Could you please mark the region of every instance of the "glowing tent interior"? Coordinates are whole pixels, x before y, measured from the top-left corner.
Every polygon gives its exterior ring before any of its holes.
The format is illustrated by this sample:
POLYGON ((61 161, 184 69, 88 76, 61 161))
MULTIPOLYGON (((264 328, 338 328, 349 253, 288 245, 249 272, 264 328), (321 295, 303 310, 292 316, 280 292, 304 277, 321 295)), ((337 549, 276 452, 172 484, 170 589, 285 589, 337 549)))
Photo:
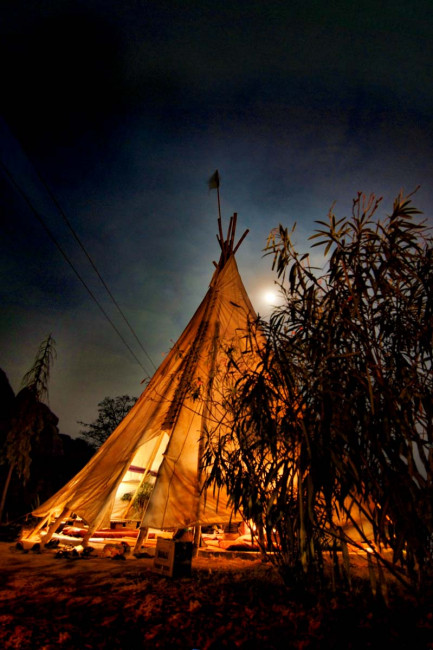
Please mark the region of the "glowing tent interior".
POLYGON ((235 246, 236 215, 234 213, 224 238, 220 218, 218 239, 221 249, 221 254, 205 297, 182 334, 167 356, 130 412, 82 470, 58 492, 32 513, 41 519, 29 537, 39 535, 45 544, 67 517, 73 514, 81 518, 88 528, 83 540, 86 544, 96 530, 109 526, 112 521, 135 522, 133 526, 140 528, 136 548, 140 546, 149 528, 171 530, 194 526, 198 530, 200 525, 229 522, 233 516, 225 494, 208 489, 206 495, 201 488, 204 470, 201 466, 203 437, 208 426, 225 427, 224 412, 221 405, 222 381, 218 368, 227 363, 226 350, 235 348, 240 351, 248 344, 246 335, 249 322, 255 319, 255 314, 239 274, 234 256, 247 231, 235 246), (139 498, 151 491, 150 498, 139 498))

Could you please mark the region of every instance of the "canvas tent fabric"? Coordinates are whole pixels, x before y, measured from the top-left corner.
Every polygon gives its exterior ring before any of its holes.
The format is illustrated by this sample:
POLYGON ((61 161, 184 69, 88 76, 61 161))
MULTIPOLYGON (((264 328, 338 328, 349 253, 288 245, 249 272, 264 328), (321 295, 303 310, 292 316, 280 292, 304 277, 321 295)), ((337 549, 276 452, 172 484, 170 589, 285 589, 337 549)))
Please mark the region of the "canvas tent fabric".
POLYGON ((233 251, 234 225, 231 221, 227 241, 220 239, 222 253, 206 295, 186 328, 163 362, 130 412, 84 468, 57 493, 32 513, 41 520, 38 528, 72 512, 84 520, 91 531, 108 526, 113 519, 131 516, 131 497, 146 480, 155 483, 144 513, 140 513, 140 528, 175 529, 201 524, 224 523, 230 521, 233 515, 225 493, 208 489, 205 495, 201 489, 201 467, 202 441, 208 427, 227 427, 221 402, 222 385, 228 349, 246 353, 248 325, 256 316, 239 274, 233 251))

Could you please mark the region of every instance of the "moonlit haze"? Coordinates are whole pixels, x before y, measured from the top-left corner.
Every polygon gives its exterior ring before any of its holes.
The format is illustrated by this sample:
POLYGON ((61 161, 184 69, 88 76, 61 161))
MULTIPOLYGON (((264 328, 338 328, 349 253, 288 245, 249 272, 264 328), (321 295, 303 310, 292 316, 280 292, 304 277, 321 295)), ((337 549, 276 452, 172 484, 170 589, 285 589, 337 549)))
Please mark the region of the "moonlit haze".
MULTIPOLYGON (((236 256, 240 273, 256 311, 267 317, 280 298, 271 259, 264 251, 270 231, 281 223, 291 229, 296 221, 294 243, 300 252, 308 252, 317 220, 325 220, 332 204, 338 217, 347 215, 358 190, 384 197, 378 214, 388 214, 399 191, 411 192, 420 185, 413 202, 431 220, 433 156, 433 88, 431 81, 433 37, 431 9, 426 2, 361 3, 283 2, 219 3, 204 0, 185 3, 99 0, 4 1, 0 35, 2 78, 2 107, 0 123, 1 201, 0 299, 2 304, 0 363, 16 392, 43 338, 52 332, 58 353, 50 379, 50 407, 59 418, 60 432, 78 435, 78 419, 89 423, 97 416, 97 405, 105 396, 140 395, 144 378, 152 374, 190 319, 206 293, 218 255, 216 191, 208 191, 207 180, 217 168, 221 176, 221 207, 225 229, 233 212, 238 212, 237 238, 250 229, 236 256), (146 350, 147 357, 108 296, 73 233, 77 235, 146 350), (85 283, 132 350, 132 354, 91 297, 85 283)), ((312 262, 323 265, 320 251, 312 248, 312 262)))

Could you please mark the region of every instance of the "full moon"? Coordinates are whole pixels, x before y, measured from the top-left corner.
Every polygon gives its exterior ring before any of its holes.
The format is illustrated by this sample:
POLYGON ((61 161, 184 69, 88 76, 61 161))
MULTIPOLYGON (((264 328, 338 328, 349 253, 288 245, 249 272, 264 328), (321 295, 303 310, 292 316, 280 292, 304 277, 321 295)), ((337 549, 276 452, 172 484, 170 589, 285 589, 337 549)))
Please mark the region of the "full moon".
POLYGON ((268 290, 264 292, 263 296, 264 300, 267 304, 274 305, 276 304, 277 300, 277 296, 276 292, 271 290, 268 290))

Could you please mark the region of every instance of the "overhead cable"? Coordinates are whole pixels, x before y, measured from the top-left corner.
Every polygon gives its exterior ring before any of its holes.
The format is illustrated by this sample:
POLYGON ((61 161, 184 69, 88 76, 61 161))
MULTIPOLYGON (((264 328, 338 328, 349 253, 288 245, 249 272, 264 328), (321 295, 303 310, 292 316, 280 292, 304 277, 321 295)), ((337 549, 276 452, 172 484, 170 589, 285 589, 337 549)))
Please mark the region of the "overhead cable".
POLYGON ((33 214, 42 226, 48 235, 72 269, 75 274, 85 288, 104 316, 137 362, 147 375, 148 371, 143 365, 111 319, 100 303, 79 272, 75 267, 72 261, 63 249, 50 229, 34 206, 30 199, 16 181, 9 169, 0 160, 0 164, 11 183, 24 200, 33 214))
POLYGON ((75 231, 59 202, 37 168, 33 161, 29 158, 38 177, 63 219, 91 265, 107 292, 110 298, 117 309, 142 350, 156 371, 156 366, 132 327, 117 301, 104 280, 91 257, 84 246, 81 240, 75 231))

